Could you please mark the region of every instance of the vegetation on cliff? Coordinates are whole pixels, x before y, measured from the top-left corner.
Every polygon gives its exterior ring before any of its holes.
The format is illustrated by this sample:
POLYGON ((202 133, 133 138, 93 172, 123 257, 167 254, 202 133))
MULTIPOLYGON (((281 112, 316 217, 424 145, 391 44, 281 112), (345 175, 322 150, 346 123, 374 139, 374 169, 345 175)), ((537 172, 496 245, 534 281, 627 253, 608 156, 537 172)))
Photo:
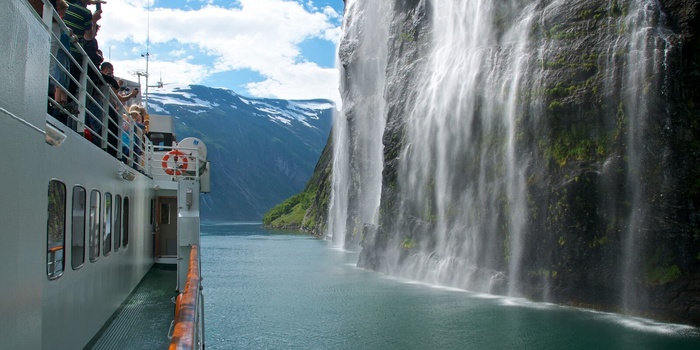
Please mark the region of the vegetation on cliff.
POLYGON ((269 210, 263 217, 263 225, 267 228, 287 229, 303 231, 317 236, 321 236, 325 233, 327 211, 331 190, 330 186, 332 178, 331 176, 332 154, 332 132, 321 155, 311 178, 302 192, 289 198, 282 203, 269 210))

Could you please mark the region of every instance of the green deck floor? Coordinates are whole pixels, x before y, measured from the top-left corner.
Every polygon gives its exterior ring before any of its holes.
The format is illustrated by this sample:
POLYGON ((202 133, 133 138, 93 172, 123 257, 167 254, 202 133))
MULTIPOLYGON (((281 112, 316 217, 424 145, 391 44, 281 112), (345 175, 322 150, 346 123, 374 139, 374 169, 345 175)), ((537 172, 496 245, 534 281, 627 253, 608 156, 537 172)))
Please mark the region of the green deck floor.
POLYGON ((91 342, 86 349, 99 350, 122 350, 126 349, 137 350, 167 349, 170 342, 167 336, 174 310, 174 305, 171 299, 175 296, 176 272, 174 266, 166 265, 155 265, 149 271, 136 289, 118 312, 110 324, 103 330, 96 341, 91 342))

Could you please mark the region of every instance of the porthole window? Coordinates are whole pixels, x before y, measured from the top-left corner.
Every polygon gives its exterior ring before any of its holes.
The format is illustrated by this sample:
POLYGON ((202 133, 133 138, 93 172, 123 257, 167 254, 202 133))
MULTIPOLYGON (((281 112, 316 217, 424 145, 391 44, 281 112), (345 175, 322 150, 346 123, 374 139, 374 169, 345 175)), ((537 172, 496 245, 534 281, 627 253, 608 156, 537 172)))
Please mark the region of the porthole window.
POLYGON ((163 202, 161 203, 160 214, 160 224, 170 224, 170 203, 163 202))
POLYGON ((90 261, 94 262, 99 258, 100 252, 100 233, 101 221, 100 223, 101 213, 101 198, 99 190, 91 190, 90 203, 88 230, 89 256, 90 261))
POLYGON ((71 265, 73 269, 77 269, 83 266, 85 259, 85 233, 86 203, 86 193, 85 189, 79 186, 75 186, 73 190, 71 226, 72 226, 71 239, 71 265))
POLYGON ((59 277, 63 274, 64 268, 64 257, 66 209, 66 189, 65 184, 57 180, 50 180, 48 190, 48 209, 47 232, 47 274, 49 279, 54 279, 59 277))
POLYGON ((121 227, 122 219, 121 215, 122 211, 122 201, 120 195, 115 195, 115 199, 114 208, 115 209, 113 225, 114 233, 114 251, 117 252, 121 245, 121 227))
POLYGON ((103 232, 103 244, 104 248, 103 253, 104 256, 108 256, 110 254, 112 246, 112 225, 113 223, 112 218, 113 214, 112 209, 113 209, 112 196, 110 193, 105 193, 104 215, 103 222, 104 227, 103 232))
POLYGON ((129 240, 129 227, 130 229, 129 222, 129 217, 130 211, 129 198, 124 196, 123 200, 122 223, 123 247, 127 247, 129 240))

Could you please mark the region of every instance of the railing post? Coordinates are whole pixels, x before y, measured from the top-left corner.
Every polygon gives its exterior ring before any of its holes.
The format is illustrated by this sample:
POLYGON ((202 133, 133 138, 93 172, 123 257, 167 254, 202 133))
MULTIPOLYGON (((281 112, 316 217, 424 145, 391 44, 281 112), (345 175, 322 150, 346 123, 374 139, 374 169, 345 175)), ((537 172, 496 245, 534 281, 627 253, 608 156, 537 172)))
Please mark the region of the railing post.
MULTIPOLYGON (((119 120, 115 121, 117 124, 117 134, 115 135, 117 138, 116 148, 117 156, 118 159, 121 160, 123 156, 122 149, 123 148, 122 141, 123 134, 124 132, 121 119, 120 117, 119 120)), ((108 108, 112 108, 111 106, 108 108)))
MULTIPOLYGON (((109 152, 108 148, 111 146, 108 144, 109 130, 109 121, 110 103, 109 86, 105 85, 102 85, 99 90, 102 95, 102 104, 100 107, 102 110, 102 116, 100 121, 98 121, 102 124, 101 137, 101 148, 106 148, 109 152)), ((115 135, 116 138, 119 135, 115 135)))
POLYGON ((87 89, 88 71, 89 67, 88 63, 89 59, 87 55, 82 52, 82 61, 81 65, 82 69, 79 80, 78 101, 79 101, 78 105, 79 111, 77 119, 76 131, 82 134, 85 126, 85 112, 87 89))
POLYGON ((55 251, 51 250, 49 250, 48 263, 49 267, 49 271, 48 273, 49 277, 53 277, 55 273, 56 268, 55 265, 55 251))
POLYGON ((43 1, 43 7, 42 20, 49 30, 52 28, 53 10, 53 6, 49 3, 47 1, 43 1))
POLYGON ((131 121, 127 120, 127 122, 129 129, 129 135, 130 139, 129 146, 129 153, 128 160, 127 164, 131 167, 133 167, 135 155, 135 143, 134 134, 135 136, 134 129, 134 125, 131 121))
POLYGON ((148 149, 147 157, 146 172, 148 176, 152 176, 153 172, 154 154, 154 148, 153 144, 149 141, 147 144, 147 151, 148 149))

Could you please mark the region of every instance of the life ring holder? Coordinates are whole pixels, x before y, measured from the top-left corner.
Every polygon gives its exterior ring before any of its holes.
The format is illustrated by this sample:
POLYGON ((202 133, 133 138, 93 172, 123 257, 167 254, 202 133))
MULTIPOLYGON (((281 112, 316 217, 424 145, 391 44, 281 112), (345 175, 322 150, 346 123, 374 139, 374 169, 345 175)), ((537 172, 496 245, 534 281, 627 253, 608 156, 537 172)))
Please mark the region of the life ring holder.
POLYGON ((177 176, 182 175, 183 171, 188 169, 188 157, 185 156, 185 154, 178 150, 172 150, 163 156, 162 161, 162 167, 167 175, 172 175, 177 176), (174 167, 167 164, 171 161, 170 159, 171 155, 173 157, 172 162, 174 163, 174 167))

